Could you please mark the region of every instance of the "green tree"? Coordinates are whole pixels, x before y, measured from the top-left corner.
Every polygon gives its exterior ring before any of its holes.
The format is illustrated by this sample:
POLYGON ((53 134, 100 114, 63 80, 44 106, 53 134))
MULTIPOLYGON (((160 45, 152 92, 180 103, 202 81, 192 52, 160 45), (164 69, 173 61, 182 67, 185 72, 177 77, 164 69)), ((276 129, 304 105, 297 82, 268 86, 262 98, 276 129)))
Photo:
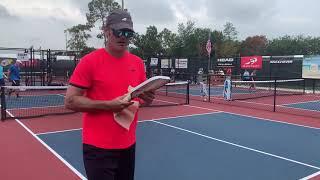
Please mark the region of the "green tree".
POLYGON ((272 39, 274 40, 269 41, 267 49, 267 53, 271 55, 287 55, 304 54, 308 54, 312 52, 312 47, 309 46, 309 40, 308 40, 303 36, 302 35, 296 36, 290 36, 286 35, 278 38, 272 39))
POLYGON ((132 37, 131 43, 132 43, 130 47, 129 45, 129 51, 134 54, 142 58, 146 58, 143 50, 145 46, 144 40, 146 40, 142 37, 143 36, 137 33, 136 32, 133 38, 132 37))
POLYGON ((227 41, 223 42, 220 46, 219 52, 219 56, 217 57, 231 57, 238 56, 239 54, 240 47, 240 43, 236 41, 227 41))
POLYGON ((237 38, 238 32, 234 26, 231 22, 227 22, 224 26, 223 35, 225 36, 226 40, 236 40, 237 38))
POLYGON ((218 57, 230 57, 238 55, 240 50, 240 44, 237 40, 237 37, 238 33, 236 29, 232 23, 231 22, 227 22, 224 26, 223 35, 223 41, 220 45, 219 48, 218 57))
POLYGON ((78 25, 72 27, 66 30, 70 35, 71 36, 67 43, 68 44, 67 46, 69 49, 77 51, 81 51, 87 48, 88 47, 86 42, 91 36, 88 32, 90 31, 90 27, 87 25, 78 24, 78 25))
POLYGON ((262 36, 256 36, 248 37, 241 43, 241 47, 240 54, 243 56, 262 55, 263 55, 266 53, 266 49, 267 47, 268 41, 266 37, 267 36, 260 35, 262 36))
POLYGON ((194 36, 195 29, 195 22, 191 21, 189 21, 185 24, 182 23, 178 24, 178 36, 176 42, 177 43, 176 46, 175 50, 179 58, 180 57, 186 57, 195 56, 195 51, 194 51, 198 40, 197 37, 194 36))
POLYGON ((163 55, 163 50, 162 45, 161 36, 158 32, 157 28, 155 26, 151 26, 147 27, 146 35, 140 34, 136 34, 134 38, 132 40, 132 44, 136 47, 131 49, 133 52, 141 54, 143 58, 147 58, 152 56, 156 56, 163 55), (137 48, 139 49, 134 49, 137 48))
POLYGON ((171 31, 166 28, 162 30, 159 35, 160 35, 161 41, 161 45, 163 50, 163 54, 166 56, 173 56, 174 54, 174 47, 176 46, 177 36, 176 34, 171 32, 171 31))
MULTIPOLYGON (((118 3, 113 0, 92 0, 92 1, 88 3, 89 14, 88 12, 86 15, 87 19, 87 23, 91 28, 98 24, 99 28, 102 29, 105 25, 106 19, 110 12, 114 10, 115 9, 120 9, 121 7, 118 3)), ((97 35, 97 38, 102 39, 104 39, 104 43, 106 44, 106 38, 103 33, 102 31, 101 33, 97 35)))
POLYGON ((86 47, 81 51, 80 52, 80 57, 82 57, 90 53, 95 50, 97 50, 93 47, 86 47))

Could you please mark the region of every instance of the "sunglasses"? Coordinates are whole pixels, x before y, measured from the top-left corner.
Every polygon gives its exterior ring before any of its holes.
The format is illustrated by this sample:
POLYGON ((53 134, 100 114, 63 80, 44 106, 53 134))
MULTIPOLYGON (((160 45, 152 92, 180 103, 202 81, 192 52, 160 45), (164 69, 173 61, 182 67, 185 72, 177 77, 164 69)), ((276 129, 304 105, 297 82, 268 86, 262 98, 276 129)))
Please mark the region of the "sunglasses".
POLYGON ((128 39, 133 37, 134 36, 134 32, 129 30, 123 29, 118 30, 112 29, 113 35, 118 38, 122 37, 123 36, 128 39))

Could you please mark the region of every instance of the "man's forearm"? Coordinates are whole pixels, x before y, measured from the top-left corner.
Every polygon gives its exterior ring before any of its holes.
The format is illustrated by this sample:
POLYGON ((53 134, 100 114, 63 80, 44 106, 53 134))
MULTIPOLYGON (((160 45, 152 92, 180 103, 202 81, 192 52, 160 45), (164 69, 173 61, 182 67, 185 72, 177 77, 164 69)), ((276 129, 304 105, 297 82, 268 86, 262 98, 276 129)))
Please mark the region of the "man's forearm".
POLYGON ((87 112, 97 111, 102 110, 110 110, 110 108, 108 105, 108 101, 96 100, 92 100, 86 97, 82 96, 73 96, 69 98, 66 98, 65 103, 66 108, 76 111, 87 112))

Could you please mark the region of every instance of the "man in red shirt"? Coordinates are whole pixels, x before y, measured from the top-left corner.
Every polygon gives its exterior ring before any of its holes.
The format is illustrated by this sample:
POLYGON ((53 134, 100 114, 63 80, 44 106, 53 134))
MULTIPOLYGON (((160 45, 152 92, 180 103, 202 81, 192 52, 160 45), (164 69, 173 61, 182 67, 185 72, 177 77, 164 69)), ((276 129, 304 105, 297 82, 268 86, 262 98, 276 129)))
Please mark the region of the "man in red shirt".
MULTIPOLYGON (((143 82, 146 78, 143 61, 138 57, 128 52, 127 49, 130 39, 133 35, 133 25, 130 14, 126 11, 120 10, 114 10, 107 18, 106 24, 104 28, 104 33, 108 40, 105 48, 99 49, 83 57, 73 73, 66 95, 65 106, 70 109, 84 112, 83 119, 83 157, 87 176, 89 180, 133 180, 134 176, 135 152, 137 113, 135 115, 129 129, 125 129, 115 121, 114 114, 134 104, 123 99, 124 98, 129 86, 134 87, 143 82)), ((146 92, 138 97, 146 103, 151 103, 154 98, 154 92, 146 92)))

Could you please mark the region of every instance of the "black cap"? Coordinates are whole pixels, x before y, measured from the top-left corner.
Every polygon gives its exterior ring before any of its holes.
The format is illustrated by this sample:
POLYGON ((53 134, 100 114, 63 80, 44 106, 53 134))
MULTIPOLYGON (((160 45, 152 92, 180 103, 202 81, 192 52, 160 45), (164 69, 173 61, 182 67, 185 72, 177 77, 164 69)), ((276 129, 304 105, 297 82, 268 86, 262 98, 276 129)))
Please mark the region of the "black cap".
POLYGON ((126 11, 120 9, 116 9, 111 12, 107 18, 106 22, 105 27, 109 27, 116 30, 124 29, 128 29, 132 31, 134 31, 133 28, 133 23, 130 14, 126 11))

